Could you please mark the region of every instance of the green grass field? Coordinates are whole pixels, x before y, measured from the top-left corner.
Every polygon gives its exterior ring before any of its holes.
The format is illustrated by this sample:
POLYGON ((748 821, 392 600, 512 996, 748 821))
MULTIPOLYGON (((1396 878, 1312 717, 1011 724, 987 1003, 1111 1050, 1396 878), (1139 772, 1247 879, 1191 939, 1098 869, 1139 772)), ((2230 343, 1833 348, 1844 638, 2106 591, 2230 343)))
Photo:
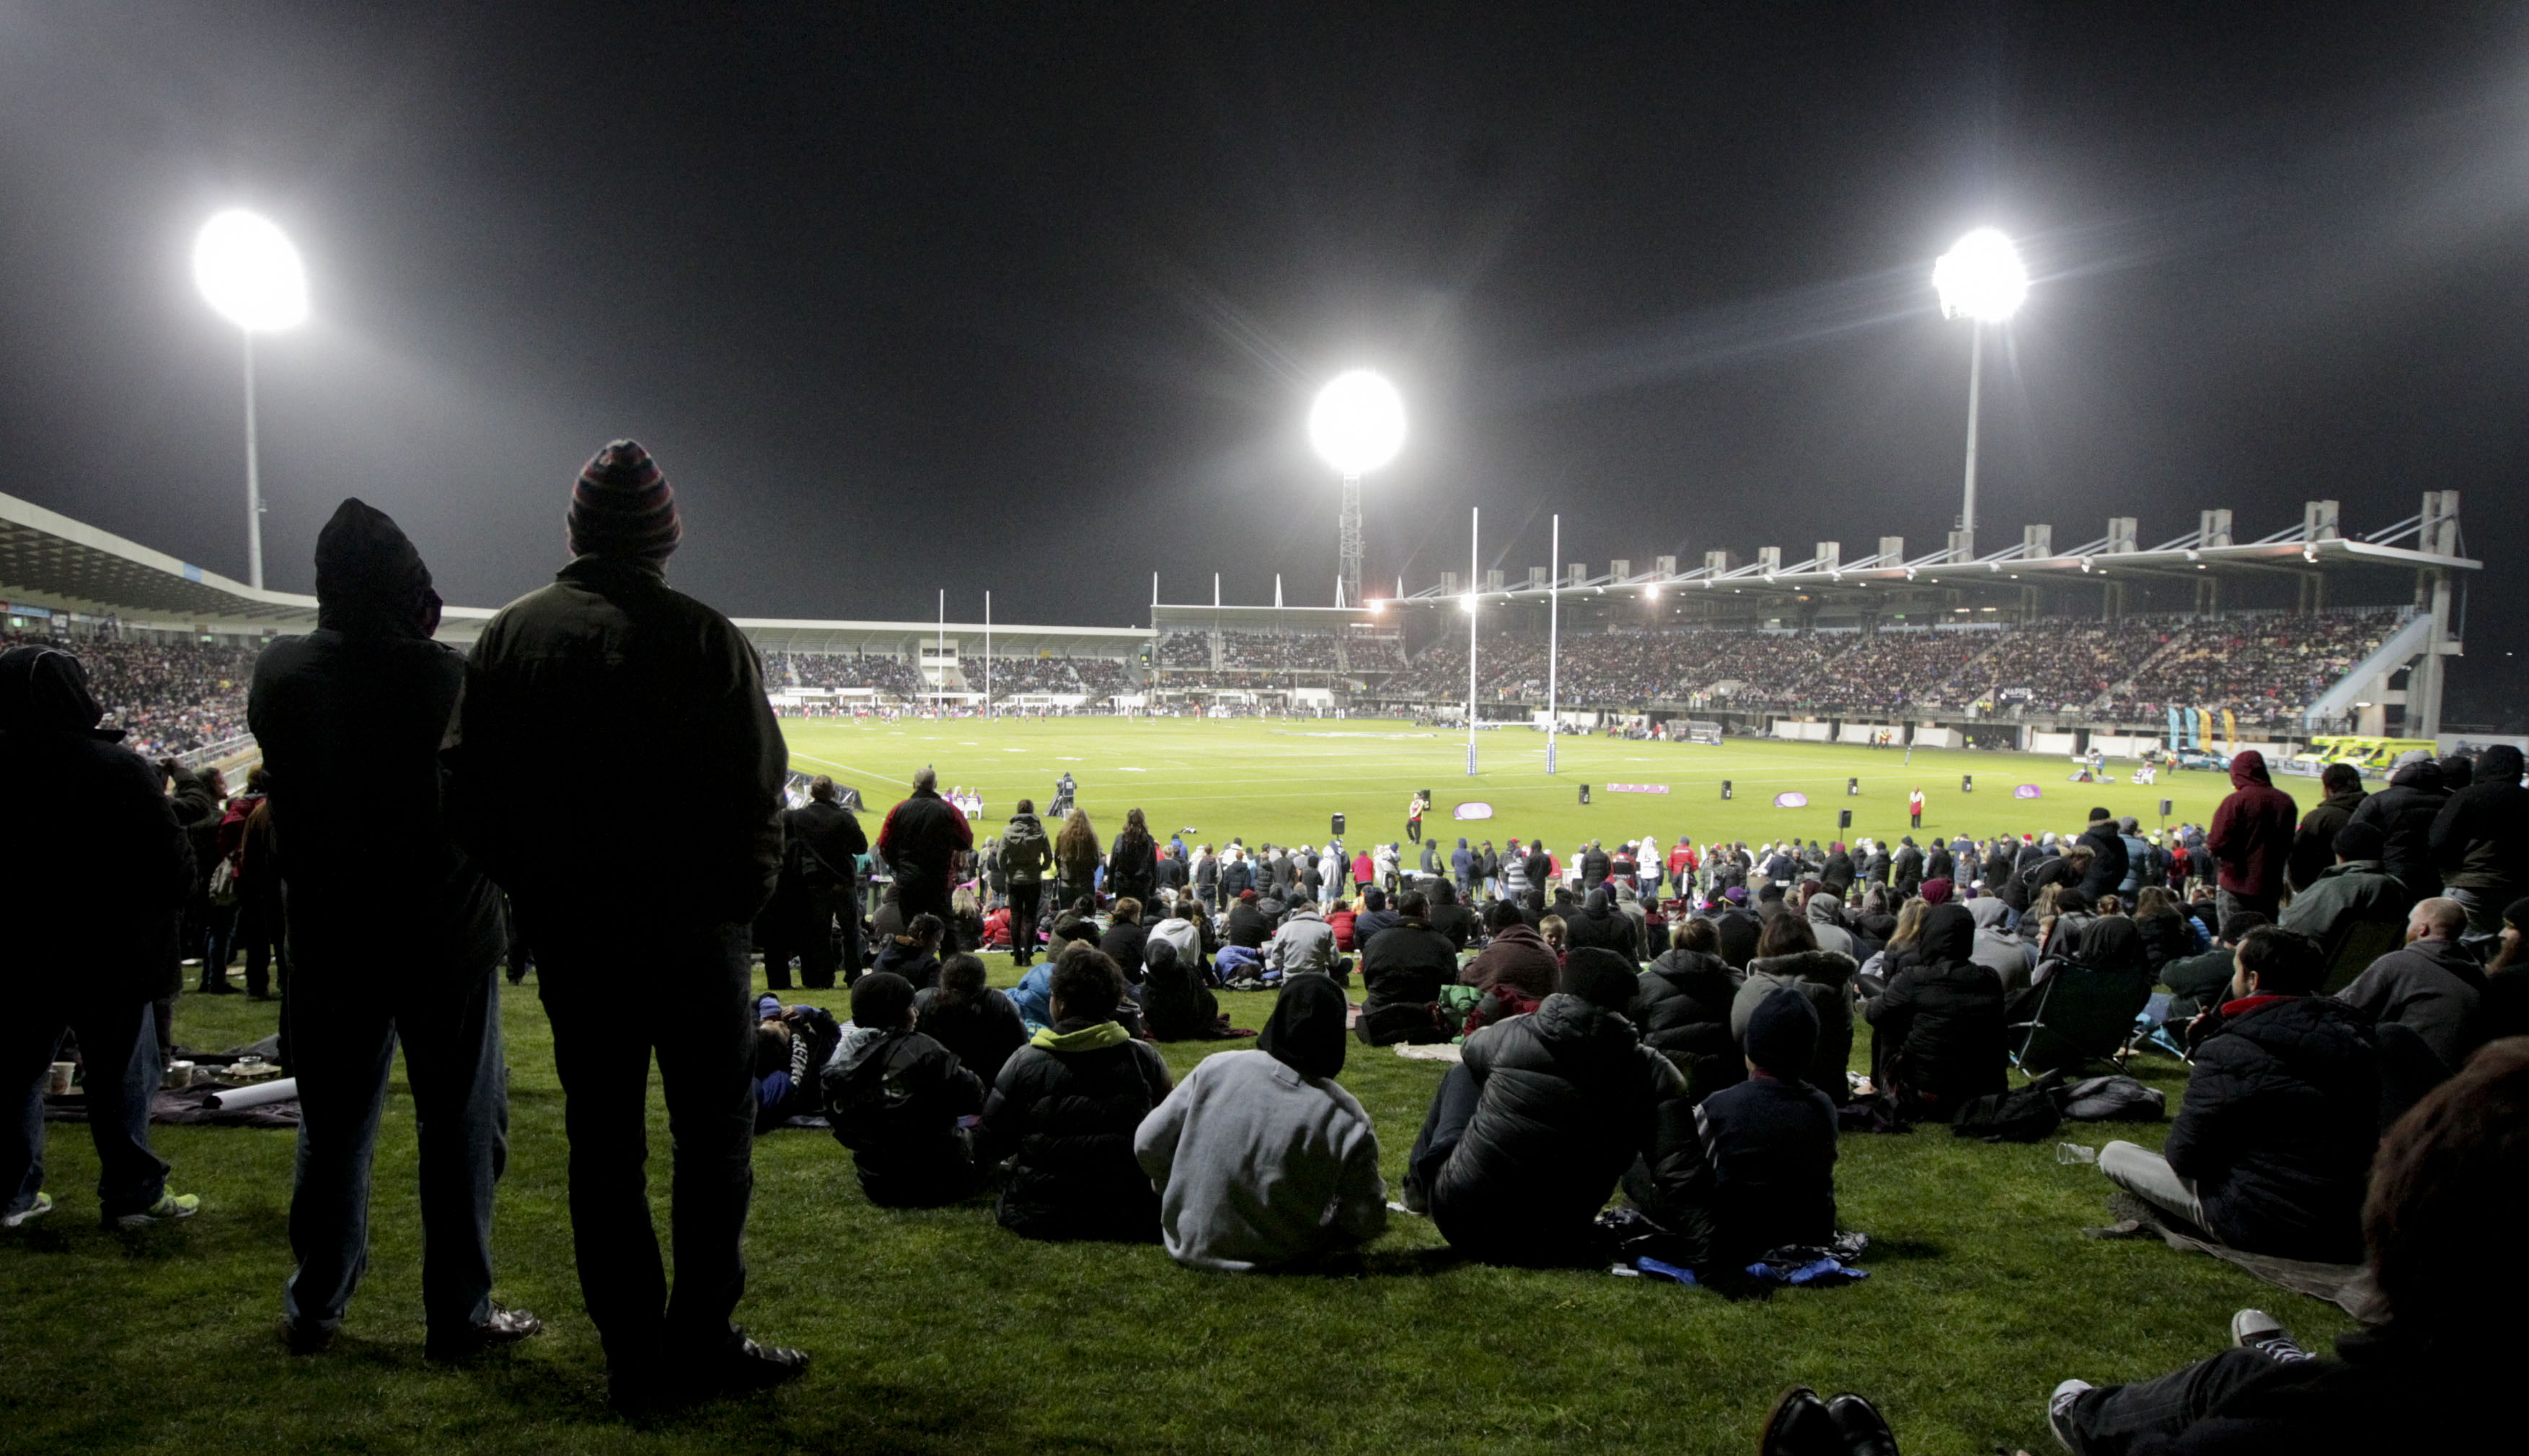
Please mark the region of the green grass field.
MULTIPOLYGON (((816 1357, 804 1382, 637 1427, 612 1416, 571 1262, 560 1106, 549 1037, 530 986, 505 991, 513 1142, 495 1236, 500 1299, 546 1315, 551 1332, 513 1352, 457 1369, 423 1363, 411 1106, 399 1079, 382 1131, 369 1274, 335 1351, 293 1360, 276 1339, 292 1139, 253 1129, 159 1128, 179 1188, 205 1196, 195 1220, 140 1234, 105 1233, 95 1223, 93 1155, 81 1128, 55 1126, 49 1149, 56 1212, 0 1241, 0 1450, 613 1451, 1747 1451, 1773 1393, 1791 1380, 1874 1394, 1913 1453, 2049 1449, 2041 1401, 2064 1375, 2106 1380, 2154 1375, 2216 1349, 2233 1308, 2260 1304, 2315 1342, 2347 1327, 2335 1309, 2259 1285, 2227 1266, 2151 1244, 2084 1241, 2077 1228, 2102 1219, 2105 1182, 2091 1167, 2058 1165, 2052 1146, 1988 1146, 1931 1133, 1847 1139, 1838 1181, 1845 1223, 1874 1237, 1866 1283, 1748 1302, 1591 1271, 1504 1271, 1456 1262, 1425 1221, 1401 1216, 1349 1276, 1220 1276, 1177 1268, 1157 1247, 1033 1245, 999 1231, 986 1204, 927 1213, 882 1213, 862 1200, 843 1152, 823 1133, 782 1131, 759 1141, 745 1324, 816 1357)), ((799 763, 860 784, 874 806, 920 762, 986 790, 991 810, 1049 785, 1068 754, 1102 829, 1130 802, 1212 836, 1307 838, 1332 810, 1396 824, 1407 788, 1429 783, 1444 809, 1462 795, 1463 742, 1440 738, 1317 739, 1255 726, 954 725, 793 731, 799 763)), ((1907 774, 1890 754, 1748 745, 1719 750, 1567 743, 1566 773, 1675 784, 1670 798, 1577 809, 1523 733, 1485 737, 1495 834, 1763 836, 1797 818, 1745 797, 1723 806, 1705 786, 1724 763, 1742 785, 1839 789, 1845 774, 1864 776, 1862 831, 1900 826, 1907 774)), ((2156 790, 2071 788, 2051 761, 1918 755, 1935 828, 1952 824, 1960 767, 1978 774, 1976 832, 2072 823, 2093 798, 2133 810, 2156 790), (2012 781, 2045 784, 2042 819, 2006 795, 2012 781)), ((1357 1047, 1344 1077, 1376 1120, 1392 1184, 1441 1067, 1357 1047)), ((178 1003, 181 1041, 224 1048, 269 1032, 271 1004, 188 996, 178 1003)), ((2210 812, 2210 776, 2180 776, 2180 816, 2210 812)), ((2156 1145, 2161 1129, 2079 1127, 2064 1136, 2094 1145, 2119 1134, 2156 1145)), ((1237 1025, 1262 1025, 1268 997, 1224 997, 1237 1025)), ((2176 1094, 2183 1068, 2145 1058, 2139 1073, 2176 1094)), ((653 1099, 653 1144, 664 1201, 665 1115, 653 1099)), ((1166 1048, 1179 1072, 1216 1046, 1166 1048)))
POLYGON ((1002 822, 1021 795, 1047 806, 1057 776, 1069 769, 1103 841, 1138 804, 1157 836, 1191 828, 1190 840, 1321 844, 1333 813, 1348 815, 1346 845, 1404 839, 1407 798, 1421 787, 1434 795, 1426 836, 1526 840, 1541 834, 1558 853, 1587 837, 1735 839, 1890 837, 1908 832, 1907 793, 1919 785, 1927 797, 1924 831, 1944 835, 2080 829, 2094 804, 2156 827, 2160 799, 2174 801, 2170 823, 2207 821, 2230 784, 2212 772, 2164 773, 2158 785, 2072 783, 2065 758, 1957 750, 1905 750, 1734 739, 1718 747, 1561 737, 1556 777, 1543 774, 1544 736, 1523 728, 1480 732, 1478 778, 1466 777, 1466 732, 1374 721, 1151 721, 1128 727, 1112 719, 1029 722, 927 721, 885 725, 822 719, 784 722, 795 767, 858 786, 874 812, 884 812, 925 763, 937 768, 942 787, 963 784, 984 792, 987 824, 1002 822), (1451 822, 1454 806, 1471 800, 1492 805, 1490 821, 1451 822), (1665 795, 1610 792, 1608 783, 1668 785, 1665 795), (1807 808, 1774 808, 1776 793, 1804 792, 1807 808), (1855 827, 1839 836, 1838 811, 1850 808, 1855 827), (1582 782, 1593 785, 1593 804, 1577 804, 1582 782), (2021 783, 2041 789, 2038 799, 2014 798, 2021 783), (1722 779, 1734 782, 1733 799, 1718 797, 1722 779), (1847 796, 1846 779, 1860 780, 1860 794, 1847 796))

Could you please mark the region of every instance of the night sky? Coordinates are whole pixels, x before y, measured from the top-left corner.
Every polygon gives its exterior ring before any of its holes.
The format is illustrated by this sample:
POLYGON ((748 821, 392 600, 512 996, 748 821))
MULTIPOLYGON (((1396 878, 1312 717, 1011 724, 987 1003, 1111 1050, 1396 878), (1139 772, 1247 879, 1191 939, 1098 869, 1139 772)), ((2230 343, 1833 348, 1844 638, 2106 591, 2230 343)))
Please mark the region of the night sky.
POLYGON ((1674 7, 179 5, 0 3, 0 488, 242 578, 239 337, 192 293, 187 252, 202 218, 230 204, 268 212, 307 255, 316 319, 260 347, 270 584, 309 590, 313 535, 340 496, 356 493, 405 523, 454 602, 493 606, 540 583, 564 557, 560 518, 576 466, 610 436, 643 439, 675 481, 688 531, 671 579, 735 615, 926 619, 944 584, 952 615, 1043 622, 1144 623, 1154 568, 1168 600, 1270 601, 1331 601, 1336 491, 1302 428, 1313 386, 1354 364, 1389 372, 1413 417, 1406 454, 1369 484, 1369 578, 1464 566, 1467 507, 1484 508, 1488 566, 1546 565, 1546 514, 1562 512, 1567 562, 1843 540, 1852 556, 1885 532, 1930 550, 1957 511, 1967 334, 1937 314, 1930 261, 1972 225, 2018 237, 2036 284, 1988 369, 1982 535, 1988 549, 2044 520, 2070 545, 2130 512, 2148 545, 2229 505, 2245 539, 2296 521, 2303 498, 2338 497, 2356 531, 2411 514, 2424 488, 2461 489, 2467 547, 2499 568, 2472 584, 2462 698, 2518 693, 2504 651, 2529 649, 2517 556, 2529 338, 2529 9, 2498 5, 1674 7))

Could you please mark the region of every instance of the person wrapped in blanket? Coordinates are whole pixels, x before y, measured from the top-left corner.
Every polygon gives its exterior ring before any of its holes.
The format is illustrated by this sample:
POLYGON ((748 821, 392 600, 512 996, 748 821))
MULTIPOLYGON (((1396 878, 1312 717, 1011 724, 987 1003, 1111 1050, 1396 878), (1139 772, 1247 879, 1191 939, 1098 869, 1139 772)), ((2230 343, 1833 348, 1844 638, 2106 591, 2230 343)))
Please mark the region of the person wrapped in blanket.
POLYGON ((829 1011, 813 1005, 784 1006, 776 996, 766 995, 758 998, 754 1072, 757 1101, 756 1134, 760 1136, 798 1114, 819 1112, 822 1105, 816 1075, 842 1038, 842 1030, 829 1011))
POLYGON ((942 1043, 916 1029, 915 989, 903 978, 888 972, 871 972, 852 987, 853 1028, 822 1070, 821 1090, 834 1138, 852 1152, 861 1188, 875 1206, 892 1208, 937 1207, 962 1201, 981 1190, 986 1172, 976 1161, 971 1128, 984 1107, 984 1083, 942 1043))

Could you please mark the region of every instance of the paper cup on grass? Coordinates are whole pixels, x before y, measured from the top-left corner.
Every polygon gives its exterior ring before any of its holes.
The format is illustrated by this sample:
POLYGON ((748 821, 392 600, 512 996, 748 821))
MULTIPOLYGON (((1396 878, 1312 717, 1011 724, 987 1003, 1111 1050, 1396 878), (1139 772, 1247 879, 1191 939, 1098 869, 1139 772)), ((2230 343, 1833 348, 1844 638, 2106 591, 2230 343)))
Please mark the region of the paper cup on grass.
POLYGON ((69 1094, 73 1089, 73 1080, 77 1064, 69 1061, 54 1061, 49 1066, 46 1088, 48 1095, 59 1096, 69 1094))

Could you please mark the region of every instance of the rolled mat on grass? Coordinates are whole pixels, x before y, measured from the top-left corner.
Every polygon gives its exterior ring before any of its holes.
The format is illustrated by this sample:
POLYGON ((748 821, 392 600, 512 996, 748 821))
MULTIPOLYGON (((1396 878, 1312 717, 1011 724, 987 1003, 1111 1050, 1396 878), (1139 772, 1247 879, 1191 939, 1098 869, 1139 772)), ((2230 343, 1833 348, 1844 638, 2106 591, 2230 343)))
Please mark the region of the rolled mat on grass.
MULTIPOLYGON (((215 1096, 236 1090, 207 1085, 160 1090, 152 1101, 150 1115, 151 1123, 270 1128, 297 1128, 302 1120, 299 1104, 296 1098, 241 1109, 212 1108, 206 1104, 215 1096)), ((84 1123, 89 1119, 85 1095, 78 1094, 44 1098, 44 1120, 84 1123)))
POLYGON ((2384 1316, 2368 1266, 2316 1263, 2256 1254, 2221 1244, 2203 1230, 2122 1190, 2110 1196, 2109 1207, 2116 1221, 2106 1228, 2083 1230, 2094 1238, 2137 1238, 2156 1234, 2171 1247, 2207 1254, 2239 1267, 2260 1280, 2289 1291, 2335 1304, 2355 1319, 2376 1324, 2384 1316))

